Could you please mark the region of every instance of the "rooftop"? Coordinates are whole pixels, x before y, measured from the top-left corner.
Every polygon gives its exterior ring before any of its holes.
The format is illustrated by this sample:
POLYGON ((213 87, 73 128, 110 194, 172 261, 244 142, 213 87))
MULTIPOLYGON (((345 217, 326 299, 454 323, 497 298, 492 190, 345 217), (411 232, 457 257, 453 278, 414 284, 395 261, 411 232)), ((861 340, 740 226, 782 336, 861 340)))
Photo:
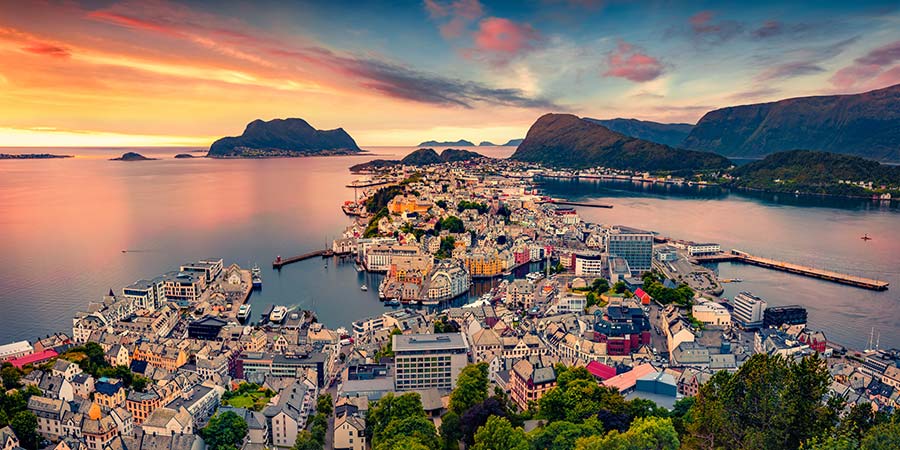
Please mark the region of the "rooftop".
POLYGON ((395 335, 393 338, 393 349, 395 352, 410 351, 433 350, 467 349, 467 345, 461 334, 455 333, 446 333, 442 334, 429 334, 395 335))

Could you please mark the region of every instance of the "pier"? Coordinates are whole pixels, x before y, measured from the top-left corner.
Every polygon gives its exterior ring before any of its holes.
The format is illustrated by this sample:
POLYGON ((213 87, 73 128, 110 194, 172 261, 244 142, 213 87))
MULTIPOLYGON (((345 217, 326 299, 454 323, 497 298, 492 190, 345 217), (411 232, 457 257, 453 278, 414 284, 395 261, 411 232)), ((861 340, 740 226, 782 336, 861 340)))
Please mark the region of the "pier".
POLYGON ((824 269, 810 267, 752 255, 738 250, 733 250, 729 253, 723 253, 706 256, 700 256, 693 258, 696 263, 733 261, 805 276, 876 291, 885 291, 890 286, 888 282, 836 272, 824 269))
POLYGON ((330 257, 334 255, 333 249, 324 249, 286 258, 277 257, 272 264, 272 268, 279 269, 285 265, 297 262, 316 257, 330 257))
POLYGON ((599 208, 605 208, 609 209, 613 208, 613 205, 605 204, 594 203, 584 202, 578 202, 562 200, 550 200, 550 203, 561 205, 576 206, 588 207, 599 208))
POLYGON ((344 187, 353 188, 362 188, 378 186, 396 183, 395 181, 389 180, 356 180, 348 184, 344 187))

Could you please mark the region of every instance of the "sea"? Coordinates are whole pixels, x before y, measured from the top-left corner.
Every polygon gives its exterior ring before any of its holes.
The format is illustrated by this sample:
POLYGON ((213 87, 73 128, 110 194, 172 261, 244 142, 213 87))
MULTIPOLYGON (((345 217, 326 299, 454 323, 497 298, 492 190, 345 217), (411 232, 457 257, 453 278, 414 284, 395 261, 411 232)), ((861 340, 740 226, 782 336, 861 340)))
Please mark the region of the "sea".
MULTIPOLYGON (((250 300, 255 318, 273 304, 315 311, 320 321, 332 327, 349 327, 354 320, 379 314, 388 309, 376 298, 380 275, 357 272, 352 261, 311 259, 274 270, 271 263, 278 256, 291 256, 326 247, 352 221, 341 212, 340 203, 353 199, 354 191, 344 186, 360 176, 349 173, 349 166, 377 158, 401 158, 415 147, 370 147, 360 155, 282 159, 174 159, 176 153, 206 154, 201 148, 3 148, 0 153, 47 153, 75 155, 66 159, 0 161, 0 343, 35 338, 57 331, 71 332, 72 315, 111 290, 116 291, 137 280, 176 270, 180 264, 213 257, 247 268, 257 264, 262 270, 263 289, 253 292, 250 300), (109 161, 129 150, 157 159, 137 162, 109 161)), ((853 348, 866 348, 872 334, 883 348, 900 346, 900 210, 895 203, 799 196, 733 193, 725 189, 650 185, 629 182, 548 180, 538 182, 548 195, 613 204, 613 209, 577 208, 583 220, 643 228, 673 238, 720 243, 724 249, 736 248, 763 256, 889 281, 891 290, 875 292, 740 264, 723 263, 713 266, 724 278, 740 278, 744 282, 725 284, 727 299, 746 289, 775 305, 800 304, 809 310, 809 326, 824 330, 828 339, 853 348), (868 233, 870 242, 859 239, 868 233)), ((480 147, 475 150, 492 157, 509 157, 514 147, 480 147)), ((474 298, 491 286, 481 283, 469 297, 474 298)))

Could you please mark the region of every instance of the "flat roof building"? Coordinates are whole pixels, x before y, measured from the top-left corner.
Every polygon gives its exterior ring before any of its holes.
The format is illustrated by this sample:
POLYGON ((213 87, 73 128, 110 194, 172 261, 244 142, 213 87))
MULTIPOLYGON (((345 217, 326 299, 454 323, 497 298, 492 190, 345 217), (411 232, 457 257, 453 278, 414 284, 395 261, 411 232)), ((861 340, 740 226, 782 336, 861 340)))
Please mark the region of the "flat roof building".
POLYGON ((468 344, 461 333, 446 333, 442 334, 427 334, 393 335, 392 348, 395 354, 395 390, 400 391, 435 388, 442 390, 450 390, 454 388, 459 373, 468 362, 468 344))

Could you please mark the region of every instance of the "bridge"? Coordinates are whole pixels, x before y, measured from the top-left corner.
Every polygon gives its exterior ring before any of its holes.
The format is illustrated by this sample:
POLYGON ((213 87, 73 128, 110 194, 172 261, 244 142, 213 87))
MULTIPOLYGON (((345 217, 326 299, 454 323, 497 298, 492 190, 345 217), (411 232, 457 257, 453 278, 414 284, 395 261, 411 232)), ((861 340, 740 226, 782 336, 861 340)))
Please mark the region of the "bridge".
POLYGON ((722 253, 692 258, 696 263, 733 261, 805 276, 866 289, 880 291, 885 291, 890 286, 888 282, 817 268, 757 256, 737 250, 733 250, 729 253, 722 253))

